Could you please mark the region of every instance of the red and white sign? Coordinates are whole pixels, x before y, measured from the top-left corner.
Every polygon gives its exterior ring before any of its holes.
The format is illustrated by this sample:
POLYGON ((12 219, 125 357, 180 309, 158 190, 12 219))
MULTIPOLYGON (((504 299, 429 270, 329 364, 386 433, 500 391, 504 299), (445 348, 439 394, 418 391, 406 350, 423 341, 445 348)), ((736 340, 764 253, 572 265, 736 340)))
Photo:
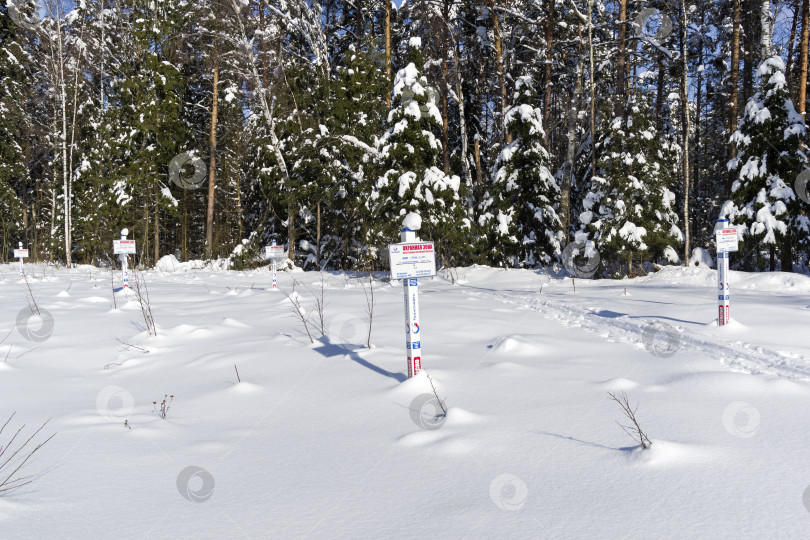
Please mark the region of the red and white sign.
POLYGON ((15 249, 14 252, 14 258, 25 258, 29 257, 29 250, 27 249, 15 249))
POLYGON ((389 244, 389 255, 391 271, 391 279, 401 279, 436 276, 435 251, 433 242, 418 242, 413 243, 389 244))
POLYGON ((114 240, 114 254, 136 254, 136 240, 114 240))
POLYGON ((273 245, 265 247, 265 253, 266 257, 270 259, 279 260, 283 258, 286 252, 283 246, 273 245))
POLYGON ((717 249, 717 253, 738 252, 738 241, 737 230, 734 228, 724 228, 715 230, 715 236, 717 249))

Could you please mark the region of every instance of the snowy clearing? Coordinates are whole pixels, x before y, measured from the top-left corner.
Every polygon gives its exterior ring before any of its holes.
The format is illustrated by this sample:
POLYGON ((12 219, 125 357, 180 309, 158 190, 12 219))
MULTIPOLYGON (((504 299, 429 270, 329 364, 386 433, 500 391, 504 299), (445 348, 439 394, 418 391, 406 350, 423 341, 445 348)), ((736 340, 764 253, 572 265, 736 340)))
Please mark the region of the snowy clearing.
POLYGON ((810 406, 810 277, 795 274, 731 272, 732 325, 716 327, 716 274, 712 269, 669 267, 641 279, 574 282, 531 271, 470 267, 420 281, 424 371, 406 381, 402 284, 376 279, 371 349, 367 349, 366 295, 354 275, 280 272, 279 291, 271 291, 268 268, 245 272, 181 269, 144 272, 158 335, 149 334, 134 291, 111 293, 111 272, 87 266, 68 270, 26 264, 30 287, 43 316, 26 318, 28 288, 13 265, 2 265, 0 291, 0 424, 17 412, 0 438, 0 446, 24 423, 27 436, 50 417, 36 441, 57 433, 25 466, 22 473, 35 476, 34 482, 0 497, 0 537, 20 539, 67 538, 197 538, 638 537, 642 536, 735 538, 804 537, 810 523, 810 469, 807 463, 806 412, 810 406), (644 451, 616 425, 625 420, 607 393, 626 392, 653 444, 644 451), (311 323, 312 345, 285 294, 293 292, 307 314, 312 314, 324 276, 325 336, 311 323), (427 413, 433 394, 428 374, 447 409, 447 415, 427 413), (164 420, 159 413, 164 395, 169 397, 164 420))

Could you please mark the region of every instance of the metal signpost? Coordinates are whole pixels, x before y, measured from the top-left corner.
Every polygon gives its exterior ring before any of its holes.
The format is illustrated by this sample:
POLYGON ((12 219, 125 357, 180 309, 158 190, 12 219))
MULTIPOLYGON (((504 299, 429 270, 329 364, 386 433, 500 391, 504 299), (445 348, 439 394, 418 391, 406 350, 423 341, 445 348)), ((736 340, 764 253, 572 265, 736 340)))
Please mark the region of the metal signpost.
POLYGON ((265 247, 266 258, 267 257, 271 259, 272 280, 272 285, 271 290, 277 290, 277 261, 283 259, 285 251, 283 246, 278 246, 275 241, 272 241, 271 245, 265 247))
POLYGON ((127 254, 136 254, 136 244, 135 240, 127 240, 128 230, 129 229, 125 228, 121 231, 121 240, 114 240, 114 254, 118 254, 122 264, 123 284, 123 289, 128 289, 128 259, 127 254))
POLYGON ((729 253, 738 251, 738 244, 737 229, 729 226, 729 219, 718 219, 715 228, 715 234, 717 257, 718 285, 718 326, 723 326, 730 322, 729 254, 729 253))
POLYGON ((23 263, 23 259, 29 257, 28 249, 23 249, 23 245, 22 242, 18 242, 18 249, 14 249, 14 257, 19 258, 20 274, 20 280, 24 280, 23 263))
POLYGON ((389 245, 389 253, 391 272, 391 279, 402 279, 404 287, 405 315, 406 319, 406 342, 408 369, 408 378, 412 377, 420 371, 422 366, 421 353, 421 331, 419 314, 418 291, 418 277, 436 276, 434 243, 430 242, 423 242, 418 239, 414 230, 404 227, 401 231, 401 239, 402 243, 389 245))

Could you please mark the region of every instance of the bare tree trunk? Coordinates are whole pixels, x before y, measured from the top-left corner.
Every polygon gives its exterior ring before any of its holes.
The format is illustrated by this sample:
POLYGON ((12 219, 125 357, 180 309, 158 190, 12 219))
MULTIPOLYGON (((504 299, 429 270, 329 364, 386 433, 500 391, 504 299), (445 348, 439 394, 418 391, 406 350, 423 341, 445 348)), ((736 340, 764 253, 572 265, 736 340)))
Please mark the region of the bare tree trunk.
POLYGON ((760 36, 762 60, 764 61, 771 57, 771 39, 770 16, 770 0, 762 0, 760 14, 761 36, 760 36))
POLYGON ((570 197, 572 186, 575 167, 574 163, 576 156, 576 135, 578 106, 582 92, 582 84, 584 63, 583 58, 579 57, 577 67, 577 76, 574 91, 570 97, 567 118, 568 129, 567 136, 568 143, 567 147, 566 162, 561 188, 561 213, 563 229, 565 235, 564 244, 568 243, 571 219, 570 204, 570 197))
POLYGON ((295 213, 295 206, 292 204, 288 204, 288 258, 294 262, 295 252, 295 238, 296 238, 294 225, 295 213))
MULTIPOLYGON (((554 0, 547 0, 547 12, 545 33, 546 43, 545 73, 544 82, 545 86, 544 103, 544 118, 543 120, 544 128, 548 131, 550 123, 552 83, 551 79, 552 73, 553 43, 554 7, 554 0)), ((550 137, 547 137, 546 145, 546 149, 550 151, 550 137)))
POLYGON ((801 17, 802 21, 802 27, 800 45, 799 63, 800 67, 797 100, 798 110, 803 119, 806 119, 806 113, 808 66, 808 46, 810 35, 810 0, 803 0, 801 17))
MULTIPOLYGON (((443 90, 441 93, 442 117, 442 135, 443 157, 443 169, 445 174, 449 174, 450 170, 449 161, 449 112, 448 93, 449 89, 448 74, 448 30, 445 24, 442 33, 442 52, 442 82, 443 90)), ((443 6, 443 21, 447 22, 449 15, 449 1, 445 0, 443 6)))
POLYGON ((506 128, 506 120, 505 116, 507 103, 506 95, 502 40, 498 15, 495 9, 495 0, 487 0, 486 6, 490 11, 493 27, 494 42, 496 57, 496 66, 498 78, 500 103, 500 126, 505 140, 507 144, 511 142, 511 137, 506 128))
POLYGON ((658 74, 657 78, 656 99, 656 117, 660 119, 662 115, 664 98, 663 94, 664 90, 665 81, 664 77, 665 73, 665 68, 663 58, 663 53, 659 51, 657 55, 657 68, 658 74))
POLYGON ((480 202, 482 195, 482 172, 480 154, 480 148, 479 139, 477 134, 474 141, 474 155, 476 170, 476 179, 477 201, 480 202))
POLYGON ((795 39, 798 22, 801 17, 801 9, 803 1, 801 0, 795 0, 793 8, 794 13, 788 44, 786 60, 786 66, 785 77, 790 85, 794 51, 795 39))
MULTIPOLYGON (((462 168, 464 176, 468 186, 472 188, 472 178, 468 159, 469 147, 468 136, 465 112, 462 73, 458 51, 458 43, 454 43, 452 48, 454 57, 454 61, 456 72, 455 83, 456 81, 456 96, 459 108, 459 120, 461 141, 462 163, 462 168)), ((453 34, 450 34, 451 39, 453 34)), ((447 88, 448 93, 450 88, 447 88)))
POLYGON ((618 48, 616 74, 616 99, 614 105, 614 113, 617 117, 623 114, 625 96, 626 56, 626 38, 627 0, 618 0, 619 5, 618 20, 618 48))
POLYGON ((317 204, 316 217, 316 251, 317 267, 321 270, 321 263, 320 265, 321 257, 321 203, 319 200, 317 204))
POLYGON ((154 205, 154 222, 153 251, 154 265, 156 265, 160 258, 159 249, 159 223, 160 225, 159 216, 159 204, 161 191, 156 186, 155 190, 154 205))
POLYGON ((755 63, 754 53, 755 43, 754 43, 752 14, 752 3, 757 0, 741 0, 744 4, 745 8, 741 25, 743 31, 743 85, 743 103, 746 103, 753 96, 754 86, 753 72, 755 63))
POLYGON ((588 32, 589 54, 589 61, 590 67, 589 71, 590 97, 590 121, 591 143, 591 175, 594 176, 597 174, 596 165, 596 136, 595 127, 596 123, 595 106, 596 97, 595 86, 595 77, 594 73, 595 65, 594 58, 593 35, 593 0, 588 0, 588 32))
MULTIPOLYGON (((741 0, 734 0, 733 23, 731 47, 731 67, 729 85, 729 96, 730 100, 728 126, 729 126, 729 136, 737 130, 737 125, 739 85, 740 43, 740 34, 741 0)), ((727 198, 731 193, 731 187, 735 178, 734 173, 730 171, 725 184, 725 194, 727 198)), ((737 151, 734 142, 729 141, 729 154, 732 159, 736 157, 737 151)))
POLYGON ((219 64, 218 51, 218 40, 216 36, 214 39, 214 56, 211 122, 210 131, 210 152, 209 173, 208 198, 206 220, 206 238, 205 255, 206 259, 213 259, 213 229, 216 180, 216 163, 217 141, 216 131, 217 127, 218 105, 219 64))
POLYGON ((391 0, 383 0, 385 7, 385 68, 387 84, 385 98, 387 107, 390 108, 391 104, 391 90, 390 86, 391 82, 391 19, 390 4, 391 0))
POLYGON ((685 0, 681 0, 682 28, 681 50, 682 68, 681 94, 683 126, 683 179, 684 200, 683 204, 684 220, 684 256, 685 266, 689 266, 691 225, 690 206, 690 194, 691 190, 690 177, 689 143, 690 121, 688 93, 688 70, 687 51, 688 23, 685 0))

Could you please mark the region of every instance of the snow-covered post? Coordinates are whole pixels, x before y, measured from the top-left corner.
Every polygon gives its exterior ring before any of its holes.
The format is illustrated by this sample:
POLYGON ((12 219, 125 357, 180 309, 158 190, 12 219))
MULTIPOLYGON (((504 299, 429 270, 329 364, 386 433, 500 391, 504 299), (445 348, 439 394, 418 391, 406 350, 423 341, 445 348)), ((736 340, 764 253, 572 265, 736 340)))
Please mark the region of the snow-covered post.
POLYGON ((136 244, 135 240, 127 240, 128 232, 128 228, 121 229, 121 240, 114 240, 114 254, 118 254, 122 265, 123 289, 128 289, 128 259, 127 254, 136 254, 136 244))
POLYGON ((406 327, 407 372, 409 378, 415 376, 422 368, 421 350, 421 330, 419 313, 418 290, 418 278, 436 275, 434 247, 433 242, 424 242, 418 239, 416 232, 421 226, 421 218, 418 214, 410 213, 403 220, 401 232, 401 244, 389 244, 389 254, 391 270, 391 279, 403 279, 406 327))
POLYGON ((278 246, 276 241, 272 241, 270 246, 266 246, 265 251, 267 257, 271 259, 272 283, 271 290, 278 290, 277 283, 277 261, 283 256, 284 252, 283 246, 278 246))
POLYGON ((729 220, 725 219, 718 219, 714 229, 715 233, 717 257, 718 293, 718 326, 722 326, 730 322, 730 299, 729 272, 730 252, 738 250, 738 241, 736 228, 729 228, 729 220))
POLYGON ((14 257, 19 259, 20 281, 24 280, 23 261, 24 258, 28 257, 28 250, 23 248, 23 243, 18 241, 18 249, 14 250, 14 257))

